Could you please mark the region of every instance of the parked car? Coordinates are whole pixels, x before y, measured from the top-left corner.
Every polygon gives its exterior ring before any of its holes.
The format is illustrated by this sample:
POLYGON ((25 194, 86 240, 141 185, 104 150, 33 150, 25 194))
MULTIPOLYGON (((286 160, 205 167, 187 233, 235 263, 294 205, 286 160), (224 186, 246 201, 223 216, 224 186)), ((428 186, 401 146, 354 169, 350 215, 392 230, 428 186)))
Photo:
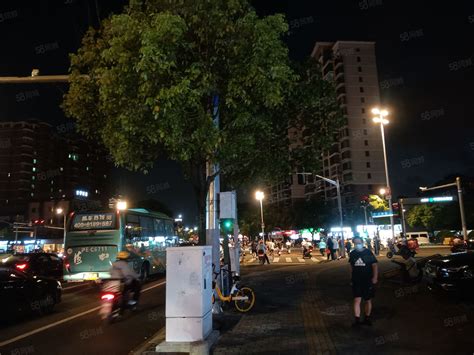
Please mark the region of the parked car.
POLYGON ((16 254, 7 254, 0 259, 0 267, 9 267, 25 273, 31 276, 38 276, 56 279, 57 280, 61 280, 63 276, 63 262, 57 255, 50 253, 20 253, 16 254))
POLYGON ((448 291, 470 291, 474 290, 474 251, 463 251, 465 252, 455 253, 448 255, 438 256, 428 260, 425 266, 424 271, 428 284, 431 289, 440 289, 448 291))
POLYGON ((8 306, 3 308, 1 316, 2 320, 13 319, 18 315, 32 313, 48 313, 52 312, 55 305, 61 301, 61 285, 59 281, 38 276, 33 276, 21 271, 0 265, 0 298, 3 304, 8 306))

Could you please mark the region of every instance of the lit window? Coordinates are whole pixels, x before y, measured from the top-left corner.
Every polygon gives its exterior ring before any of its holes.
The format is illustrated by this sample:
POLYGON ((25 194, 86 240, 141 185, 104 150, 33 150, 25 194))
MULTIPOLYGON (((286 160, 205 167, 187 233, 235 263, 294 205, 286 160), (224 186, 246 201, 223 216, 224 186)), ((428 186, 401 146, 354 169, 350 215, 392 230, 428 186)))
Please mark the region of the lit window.
POLYGON ((52 180, 50 182, 52 186, 54 183, 54 181, 52 180))
POLYGON ((31 188, 33 188, 34 190, 35 186, 34 184, 33 184, 31 184, 31 188))
POLYGON ((33 163, 36 164, 37 160, 35 159, 33 159, 33 163))
POLYGON ((32 180, 36 180, 34 179, 36 178, 33 174, 32 179, 32 180))
POLYGON ((6 174, 9 176, 7 177, 11 177, 11 173, 6 174))
POLYGON ((65 198, 67 196, 63 194, 62 197, 63 198, 65 198))
POLYGON ((86 171, 89 171, 91 169, 88 167, 86 167, 86 171))
POLYGON ((34 173, 36 171, 36 167, 33 167, 32 170, 34 173))
POLYGON ((30 195, 31 195, 32 198, 34 195, 33 191, 30 195))
POLYGON ((60 171, 63 171, 64 170, 63 167, 60 167, 60 171))

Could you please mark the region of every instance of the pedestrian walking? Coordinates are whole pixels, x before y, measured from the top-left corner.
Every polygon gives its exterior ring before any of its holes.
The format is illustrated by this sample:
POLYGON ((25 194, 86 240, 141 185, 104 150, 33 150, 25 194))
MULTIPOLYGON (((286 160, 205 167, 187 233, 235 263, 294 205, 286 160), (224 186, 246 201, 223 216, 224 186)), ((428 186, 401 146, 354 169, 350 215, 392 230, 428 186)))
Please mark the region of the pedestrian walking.
POLYGON ((374 254, 364 246, 362 238, 358 237, 354 237, 353 240, 354 246, 354 250, 350 252, 349 262, 351 266, 351 275, 353 298, 353 309, 355 319, 353 325, 355 327, 359 326, 360 324, 371 325, 372 300, 375 294, 375 286, 378 280, 378 273, 377 260, 374 254), (363 322, 360 321, 361 315, 361 308, 362 298, 365 304, 364 309, 365 318, 363 322))
POLYGON ((327 247, 329 251, 328 254, 327 259, 331 258, 331 260, 335 260, 335 254, 338 247, 337 241, 336 241, 334 237, 329 237, 327 243, 327 247))
POLYGON ((319 249, 322 257, 323 256, 324 256, 326 249, 327 246, 325 240, 323 239, 321 239, 319 243, 319 249))
POLYGON ((265 259, 264 264, 265 262, 266 261, 269 265, 270 263, 269 258, 268 258, 266 245, 264 244, 263 240, 260 240, 258 244, 257 250, 259 251, 263 251, 264 257, 265 259))
POLYGON ((380 240, 378 236, 375 236, 374 239, 374 252, 376 256, 378 256, 380 252, 380 240))
POLYGON ((367 237, 366 244, 367 242, 367 249, 372 252, 372 241, 370 237, 367 237))
POLYGON ((254 240, 251 245, 251 249, 252 255, 254 258, 257 258, 257 246, 258 244, 256 240, 254 240))
POLYGON ((352 246, 352 245, 349 239, 348 238, 345 242, 345 247, 347 254, 349 254, 351 250, 352 246))

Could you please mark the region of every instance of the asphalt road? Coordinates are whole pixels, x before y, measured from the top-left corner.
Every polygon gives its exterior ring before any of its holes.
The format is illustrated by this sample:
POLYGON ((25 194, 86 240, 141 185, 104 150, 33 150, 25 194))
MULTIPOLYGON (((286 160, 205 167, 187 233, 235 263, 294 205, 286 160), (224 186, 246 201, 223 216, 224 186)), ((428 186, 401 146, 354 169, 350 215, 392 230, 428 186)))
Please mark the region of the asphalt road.
POLYGON ((54 313, 43 317, 35 316, 15 320, 0 329, 0 354, 22 355, 27 354, 66 354, 70 355, 83 354, 127 354, 142 343, 165 325, 165 311, 164 307, 165 297, 165 279, 157 279, 143 285, 140 309, 133 313, 128 312, 120 322, 109 324, 102 322, 98 313, 100 304, 98 288, 94 286, 88 287, 78 287, 65 292, 61 303, 56 306, 54 313))

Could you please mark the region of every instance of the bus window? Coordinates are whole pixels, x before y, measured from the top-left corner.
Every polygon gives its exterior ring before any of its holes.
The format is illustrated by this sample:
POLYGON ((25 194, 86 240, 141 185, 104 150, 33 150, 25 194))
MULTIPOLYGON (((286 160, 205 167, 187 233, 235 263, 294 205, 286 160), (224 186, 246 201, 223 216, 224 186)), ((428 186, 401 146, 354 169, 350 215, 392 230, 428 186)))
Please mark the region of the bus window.
POLYGON ((165 232, 164 221, 159 219, 154 219, 154 228, 155 236, 164 236, 165 232))
POLYGON ((174 230, 173 223, 169 221, 166 221, 165 224, 165 235, 168 236, 173 236, 174 234, 174 230))
POLYGON ((154 237, 154 226, 153 219, 149 217, 144 217, 140 216, 141 237, 142 240, 144 240, 148 241, 150 237, 154 237))

